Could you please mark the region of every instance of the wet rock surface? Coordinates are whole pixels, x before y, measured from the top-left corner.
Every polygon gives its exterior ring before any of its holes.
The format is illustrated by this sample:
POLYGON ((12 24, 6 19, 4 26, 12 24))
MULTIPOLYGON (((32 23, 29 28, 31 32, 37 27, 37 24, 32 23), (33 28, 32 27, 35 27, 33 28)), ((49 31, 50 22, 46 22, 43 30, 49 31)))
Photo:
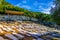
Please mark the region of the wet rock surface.
POLYGON ((46 27, 47 26, 40 25, 40 24, 28 21, 15 21, 11 22, 10 20, 10 22, 2 21, 4 22, 0 21, 0 37, 1 35, 0 39, 3 40, 52 40, 53 39, 60 40, 59 37, 60 39, 60 34, 59 33, 55 33, 59 30, 55 31, 54 30, 54 29, 46 27))

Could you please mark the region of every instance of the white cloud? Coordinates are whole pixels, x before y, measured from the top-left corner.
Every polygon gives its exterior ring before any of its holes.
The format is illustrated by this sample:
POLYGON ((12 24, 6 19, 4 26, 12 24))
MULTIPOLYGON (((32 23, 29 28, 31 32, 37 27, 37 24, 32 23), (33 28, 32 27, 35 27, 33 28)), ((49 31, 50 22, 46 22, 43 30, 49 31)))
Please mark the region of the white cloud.
POLYGON ((27 5, 23 5, 21 6, 22 8, 31 9, 31 7, 27 5))
POLYGON ((42 12, 49 14, 50 14, 50 9, 52 8, 46 8, 48 9, 43 9, 42 12))
POLYGON ((55 7, 55 5, 53 5, 53 2, 51 2, 47 4, 41 3, 40 5, 38 11, 39 9, 42 13, 43 12, 47 14, 50 14, 50 11, 51 7, 55 7), (47 5, 49 7, 45 8, 42 6, 41 5, 47 5))
POLYGON ((19 3, 14 6, 18 6, 22 8, 31 9, 31 6, 26 5, 22 5, 22 3, 19 3))
POLYGON ((14 6, 20 6, 22 4, 20 3, 19 3, 14 6))
POLYGON ((28 1, 24 0, 21 2, 26 4, 27 2, 28 1))
POLYGON ((47 8, 43 8, 42 6, 39 7, 41 8, 37 10, 41 10, 41 12, 48 14, 50 14, 50 11, 51 7, 47 8))
POLYGON ((52 3, 54 2, 51 2, 47 5, 54 8, 56 6, 52 3))
POLYGON ((39 6, 39 9, 36 9, 37 11, 42 12, 48 14, 50 14, 50 11, 51 7, 47 8, 43 8, 42 6, 39 6))
POLYGON ((28 0, 22 0, 21 2, 15 5, 15 6, 19 6, 27 3, 28 0))
POLYGON ((56 6, 54 5, 50 5, 54 8, 56 6))

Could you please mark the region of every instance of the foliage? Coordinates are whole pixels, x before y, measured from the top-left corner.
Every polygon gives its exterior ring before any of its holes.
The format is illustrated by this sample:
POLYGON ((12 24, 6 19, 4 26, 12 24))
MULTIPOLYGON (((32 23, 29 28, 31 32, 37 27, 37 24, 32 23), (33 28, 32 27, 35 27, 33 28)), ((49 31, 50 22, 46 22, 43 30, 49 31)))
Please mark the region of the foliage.
POLYGON ((54 21, 58 24, 60 25, 60 8, 54 12, 53 17, 54 21))
MULTIPOLYGON (((55 9, 55 10, 52 16, 53 17, 53 21, 56 22, 59 26, 60 24, 60 7, 57 6, 56 5, 55 9), (56 10, 56 6, 57 7, 59 8, 57 9, 56 10)), ((56 0, 57 3, 54 3, 58 5, 60 2, 59 0, 56 0), (58 1, 59 1, 58 3, 57 1, 58 1)))
POLYGON ((60 3, 60 0, 56 0, 59 1, 60 3))

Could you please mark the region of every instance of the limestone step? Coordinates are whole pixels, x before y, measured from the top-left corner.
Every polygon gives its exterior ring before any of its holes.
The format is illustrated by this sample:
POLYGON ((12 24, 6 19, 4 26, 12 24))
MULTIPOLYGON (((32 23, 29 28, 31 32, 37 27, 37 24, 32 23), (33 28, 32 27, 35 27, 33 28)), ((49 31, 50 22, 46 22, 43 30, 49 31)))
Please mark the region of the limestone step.
POLYGON ((6 37, 13 40, 17 40, 19 39, 14 36, 15 35, 9 34, 5 34, 6 37))
POLYGON ((19 34, 12 34, 14 35, 19 39, 23 39, 25 37, 23 35, 19 34))

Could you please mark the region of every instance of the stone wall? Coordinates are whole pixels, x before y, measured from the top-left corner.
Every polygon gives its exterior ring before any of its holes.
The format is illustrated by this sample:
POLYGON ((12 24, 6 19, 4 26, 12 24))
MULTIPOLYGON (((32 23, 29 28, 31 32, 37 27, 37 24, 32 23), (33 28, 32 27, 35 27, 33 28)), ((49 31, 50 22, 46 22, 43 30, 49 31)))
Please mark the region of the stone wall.
POLYGON ((33 18, 24 16, 14 15, 0 15, 0 20, 11 20, 22 21, 38 21, 38 19, 31 17, 33 18))

